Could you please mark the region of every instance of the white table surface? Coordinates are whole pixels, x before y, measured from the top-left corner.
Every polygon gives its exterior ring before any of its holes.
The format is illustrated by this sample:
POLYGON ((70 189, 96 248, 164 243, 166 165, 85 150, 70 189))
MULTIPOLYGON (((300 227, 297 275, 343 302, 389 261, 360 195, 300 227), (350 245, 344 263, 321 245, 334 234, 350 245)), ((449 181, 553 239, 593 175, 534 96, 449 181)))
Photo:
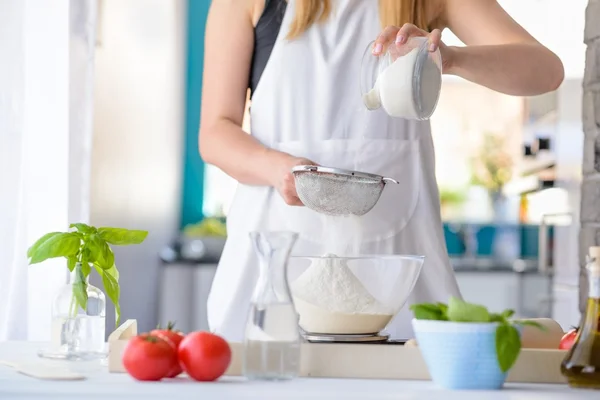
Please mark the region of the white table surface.
POLYGON ((42 346, 38 343, 18 342, 1 342, 0 347, 0 360, 5 361, 27 363, 35 362, 52 363, 63 366, 69 364, 71 369, 85 375, 87 380, 77 381, 47 381, 35 379, 18 373, 8 367, 0 366, 0 399, 76 399, 80 400, 97 399, 117 400, 126 399, 199 399, 203 400, 256 399, 266 400, 301 399, 363 399, 367 400, 388 399, 406 400, 411 399, 438 400, 523 400, 554 399, 559 400, 600 399, 600 391, 573 390, 564 385, 507 384, 502 391, 449 391, 437 388, 430 382, 424 381, 368 380, 352 380, 308 378, 284 382, 250 382, 240 378, 223 378, 217 382, 209 383, 200 383, 181 378, 156 382, 137 382, 126 374, 109 374, 106 367, 99 362, 89 363, 71 363, 42 360, 36 356, 37 350, 42 346))

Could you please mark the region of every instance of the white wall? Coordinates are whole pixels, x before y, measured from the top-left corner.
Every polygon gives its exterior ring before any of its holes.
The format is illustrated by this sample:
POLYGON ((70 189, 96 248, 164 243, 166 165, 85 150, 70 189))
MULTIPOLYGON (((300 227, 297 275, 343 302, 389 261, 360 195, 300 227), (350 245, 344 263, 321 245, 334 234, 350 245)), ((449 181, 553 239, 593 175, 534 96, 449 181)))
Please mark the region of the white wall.
MULTIPOLYGON (((93 158, 92 162, 91 221, 94 225, 147 229, 151 232, 145 243, 139 246, 115 248, 117 265, 120 270, 123 318, 137 318, 140 330, 149 330, 156 324, 157 292, 159 273, 158 251, 174 238, 178 231, 179 219, 184 107, 185 49, 185 0, 103 0, 100 12, 100 46, 97 50, 93 158)), ((107 331, 111 329, 112 318, 107 318, 107 331)))

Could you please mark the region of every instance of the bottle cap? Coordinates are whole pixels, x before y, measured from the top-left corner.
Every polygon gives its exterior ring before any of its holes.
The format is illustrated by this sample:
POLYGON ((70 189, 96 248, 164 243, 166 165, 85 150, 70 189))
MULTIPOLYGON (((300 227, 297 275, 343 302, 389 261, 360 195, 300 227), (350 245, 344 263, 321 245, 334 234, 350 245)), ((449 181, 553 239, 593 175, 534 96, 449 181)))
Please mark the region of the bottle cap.
POLYGON ((593 276, 600 276, 600 246, 593 246, 589 248, 589 255, 592 259, 589 263, 587 267, 590 272, 593 276))

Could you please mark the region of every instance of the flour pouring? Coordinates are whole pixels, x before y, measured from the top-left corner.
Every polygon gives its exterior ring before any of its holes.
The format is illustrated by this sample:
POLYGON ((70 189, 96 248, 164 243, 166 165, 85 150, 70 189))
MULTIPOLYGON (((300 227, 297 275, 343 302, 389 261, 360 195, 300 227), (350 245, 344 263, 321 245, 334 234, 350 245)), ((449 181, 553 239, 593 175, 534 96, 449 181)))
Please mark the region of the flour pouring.
MULTIPOLYGON (((392 339, 408 339, 414 336, 408 304, 445 302, 461 295, 447 251, 441 217, 433 138, 429 120, 437 105, 441 74, 452 75, 512 96, 533 96, 556 90, 565 75, 560 59, 526 32, 494 1, 468 0, 415 1, 403 0, 252 0, 240 2, 212 1, 206 29, 202 107, 198 148, 204 161, 217 167, 239 182, 227 216, 227 240, 211 289, 207 310, 210 329, 233 341, 242 341, 246 330, 244 321, 257 277, 258 262, 247 233, 255 231, 292 231, 300 236, 289 263, 290 284, 306 273, 300 282, 312 282, 318 269, 338 274, 348 283, 359 281, 361 286, 353 289, 361 298, 348 297, 355 310, 326 307, 299 283, 296 298, 330 315, 395 315, 385 328, 392 339), (336 211, 342 201, 355 202, 357 197, 346 184, 329 193, 334 201, 325 200, 322 190, 332 182, 340 182, 340 173, 326 174, 327 184, 316 183, 316 190, 300 191, 293 167, 316 165, 317 173, 319 168, 336 168, 351 172, 341 176, 355 181, 357 171, 376 175, 374 201, 368 206, 336 211), (353 243, 356 238, 327 233, 332 222, 322 216, 340 217, 360 215, 357 247, 353 243), (451 29, 466 46, 450 46, 442 40, 444 29, 451 29), (243 127, 249 93, 251 102, 249 110, 250 132, 243 127), (422 261, 406 254, 423 255, 427 261, 421 269, 422 261), (388 176, 399 184, 383 181, 388 176)), ((343 286, 338 287, 323 273, 328 295, 346 293, 343 286)), ((335 330, 312 325, 300 306, 302 324, 315 330, 335 330)))
MULTIPOLYGON (((321 214, 321 228, 322 248, 326 254, 321 257, 310 257, 310 264, 302 274, 290 284, 295 306, 300 318, 300 325, 309 340, 338 340, 345 335, 354 335, 353 340, 379 340, 387 336, 382 331, 394 317, 406 301, 420 272, 421 264, 411 263, 401 257, 392 261, 384 261, 376 255, 361 257, 360 245, 366 238, 365 225, 381 222, 374 219, 362 220, 377 204, 387 183, 399 183, 395 180, 377 175, 335 168, 310 165, 301 165, 292 169, 298 196, 305 206, 321 214), (391 297, 382 300, 383 280, 369 275, 378 273, 387 277, 388 282, 401 275, 404 282, 399 283, 391 297)), ((371 53, 372 43, 363 56, 361 71, 362 100, 369 111, 383 107, 389 116, 416 120, 429 118, 435 109, 439 96, 441 84, 441 58, 439 52, 428 52, 426 39, 413 38, 405 46, 390 46, 384 55, 375 58, 371 53)), ((355 168, 363 153, 358 151, 353 153, 355 168)), ((369 144, 363 132, 362 139, 364 148, 369 144)))

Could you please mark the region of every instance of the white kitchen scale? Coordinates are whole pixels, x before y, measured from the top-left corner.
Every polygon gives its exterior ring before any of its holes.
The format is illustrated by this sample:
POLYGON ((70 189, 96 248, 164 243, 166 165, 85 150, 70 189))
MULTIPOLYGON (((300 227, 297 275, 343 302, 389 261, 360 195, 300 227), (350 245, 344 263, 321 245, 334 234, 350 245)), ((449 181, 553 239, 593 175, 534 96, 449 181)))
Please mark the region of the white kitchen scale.
POLYGON ((314 343, 360 343, 364 344, 369 343, 390 343, 403 344, 405 340, 397 341, 390 341, 389 336, 386 332, 382 332, 371 334, 362 334, 358 335, 348 334, 342 334, 338 335, 332 334, 322 334, 302 332, 302 335, 307 342, 314 343))

